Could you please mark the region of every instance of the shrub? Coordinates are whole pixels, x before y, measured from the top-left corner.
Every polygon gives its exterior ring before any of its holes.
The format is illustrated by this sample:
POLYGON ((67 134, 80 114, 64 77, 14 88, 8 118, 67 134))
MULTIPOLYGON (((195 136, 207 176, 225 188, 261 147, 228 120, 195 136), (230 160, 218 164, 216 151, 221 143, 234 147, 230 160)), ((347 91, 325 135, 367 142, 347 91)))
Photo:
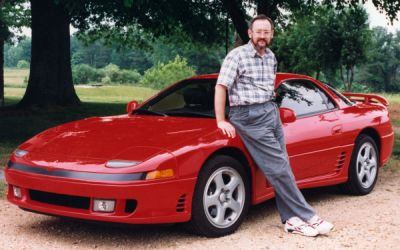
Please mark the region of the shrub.
POLYGON ((20 69, 26 69, 30 68, 30 63, 28 61, 24 60, 19 60, 17 64, 17 68, 20 69))
POLYGON ((195 70, 187 64, 187 60, 177 55, 174 60, 167 63, 166 64, 160 63, 150 69, 146 70, 140 82, 143 85, 150 87, 160 89, 158 88, 163 88, 179 80, 186 78, 190 76, 195 75, 195 70))
POLYGON ((72 70, 73 76, 73 80, 74 84, 86 84, 90 82, 99 82, 104 77, 104 73, 103 70, 99 70, 92 67, 86 64, 80 64, 75 66, 74 66, 72 70))
POLYGON ((368 93, 374 92, 372 91, 374 90, 370 87, 364 84, 353 82, 352 85, 351 92, 368 93))
POLYGON ((116 82, 121 83, 135 83, 139 82, 139 81, 141 77, 140 73, 136 70, 121 70, 119 73, 119 74, 118 78, 116 82))
POLYGON ((103 68, 104 75, 109 79, 104 80, 111 83, 118 83, 122 84, 127 83, 136 83, 140 80, 141 76, 139 72, 136 70, 121 70, 118 66, 113 64, 110 64, 103 68))
POLYGON ((101 81, 102 84, 107 85, 112 83, 110 78, 107 76, 106 76, 102 78, 101 81))
POLYGON ((108 64, 107 66, 103 68, 103 70, 106 76, 110 78, 111 82, 116 82, 118 81, 120 68, 117 65, 113 64, 108 64))

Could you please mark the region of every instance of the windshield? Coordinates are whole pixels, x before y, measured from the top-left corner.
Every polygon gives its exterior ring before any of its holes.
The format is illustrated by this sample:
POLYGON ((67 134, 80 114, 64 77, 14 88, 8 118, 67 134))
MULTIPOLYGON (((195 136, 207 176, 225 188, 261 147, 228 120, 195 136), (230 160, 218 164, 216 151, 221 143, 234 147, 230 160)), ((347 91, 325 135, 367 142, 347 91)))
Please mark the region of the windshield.
MULTIPOLYGON (((216 79, 192 79, 190 80, 185 80, 164 91, 135 111, 134 114, 142 114, 166 116, 197 117, 204 118, 215 118, 214 107, 214 96, 216 79)), ((229 106, 228 101, 225 106, 229 106)))

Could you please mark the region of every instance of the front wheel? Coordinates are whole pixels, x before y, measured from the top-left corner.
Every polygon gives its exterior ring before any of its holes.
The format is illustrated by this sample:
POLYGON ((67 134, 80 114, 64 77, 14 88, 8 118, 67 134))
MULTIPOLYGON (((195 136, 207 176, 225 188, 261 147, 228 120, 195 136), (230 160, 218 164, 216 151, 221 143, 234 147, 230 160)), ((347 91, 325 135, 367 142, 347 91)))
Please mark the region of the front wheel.
POLYGON ((250 191, 248 177, 246 172, 238 161, 231 157, 227 156, 217 156, 208 161, 200 172, 193 197, 191 227, 195 233, 209 237, 218 237, 232 233, 240 226, 249 207, 250 191))
POLYGON ((378 175, 379 163, 379 152, 375 142, 370 136, 362 134, 357 138, 353 152, 349 168, 349 178, 347 182, 343 185, 343 189, 347 192, 354 195, 365 195, 370 193, 373 189, 376 183, 378 175))

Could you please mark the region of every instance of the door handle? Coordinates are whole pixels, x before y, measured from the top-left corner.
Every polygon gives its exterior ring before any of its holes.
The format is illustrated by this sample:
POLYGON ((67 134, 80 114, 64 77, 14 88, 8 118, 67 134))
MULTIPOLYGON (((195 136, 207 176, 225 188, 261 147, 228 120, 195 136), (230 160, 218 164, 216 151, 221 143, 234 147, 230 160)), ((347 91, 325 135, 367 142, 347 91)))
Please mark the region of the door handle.
POLYGON ((332 132, 333 136, 335 134, 337 134, 342 132, 342 125, 337 125, 332 128, 332 132))

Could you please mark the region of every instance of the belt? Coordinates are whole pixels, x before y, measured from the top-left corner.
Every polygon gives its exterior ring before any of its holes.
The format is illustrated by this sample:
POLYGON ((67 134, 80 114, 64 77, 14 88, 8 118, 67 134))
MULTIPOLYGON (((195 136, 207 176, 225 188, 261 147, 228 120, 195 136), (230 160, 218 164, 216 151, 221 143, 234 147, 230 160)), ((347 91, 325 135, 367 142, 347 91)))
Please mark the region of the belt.
POLYGON ((271 100, 263 103, 257 103, 245 105, 230 106, 230 110, 242 110, 253 109, 268 106, 266 105, 271 105, 275 104, 275 100, 271 100))

